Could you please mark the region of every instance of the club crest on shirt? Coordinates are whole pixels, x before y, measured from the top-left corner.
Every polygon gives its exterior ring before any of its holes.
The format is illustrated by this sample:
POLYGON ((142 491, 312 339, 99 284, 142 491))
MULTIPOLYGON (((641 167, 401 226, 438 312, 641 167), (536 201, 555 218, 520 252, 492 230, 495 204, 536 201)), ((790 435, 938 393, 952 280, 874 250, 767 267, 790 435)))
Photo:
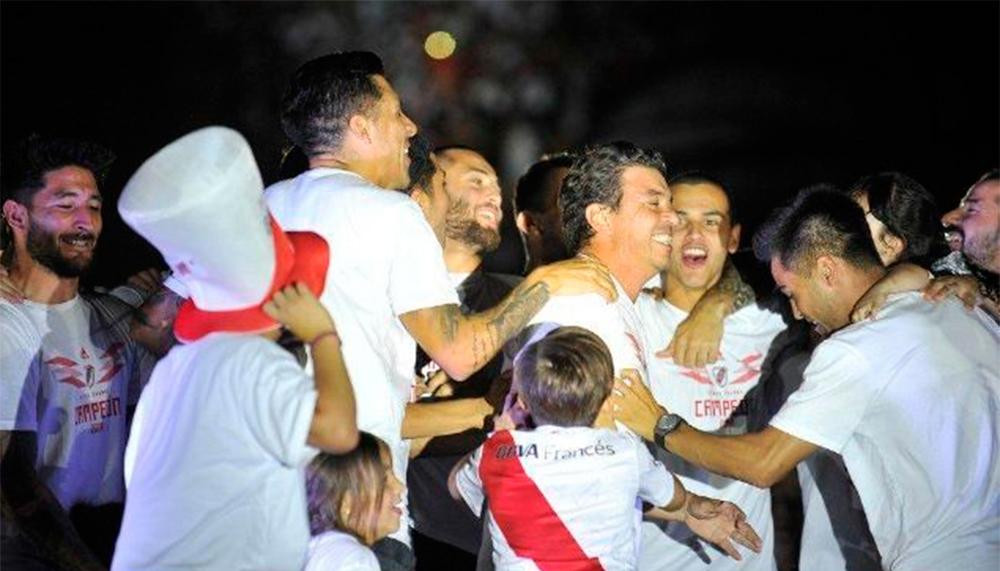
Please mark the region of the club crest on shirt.
POLYGON ((112 395, 110 383, 124 367, 124 342, 114 342, 96 359, 92 359, 90 353, 81 346, 79 362, 66 355, 54 355, 43 361, 58 383, 71 386, 78 390, 73 415, 75 425, 90 425, 91 431, 103 429, 103 419, 120 415, 122 411, 119 397, 112 395))
POLYGON ((680 374, 700 384, 711 385, 722 388, 733 385, 741 385, 752 381, 758 378, 761 373, 759 363, 764 355, 756 351, 739 360, 739 371, 731 377, 730 372, 725 363, 709 365, 701 370, 695 369, 682 368, 680 374))

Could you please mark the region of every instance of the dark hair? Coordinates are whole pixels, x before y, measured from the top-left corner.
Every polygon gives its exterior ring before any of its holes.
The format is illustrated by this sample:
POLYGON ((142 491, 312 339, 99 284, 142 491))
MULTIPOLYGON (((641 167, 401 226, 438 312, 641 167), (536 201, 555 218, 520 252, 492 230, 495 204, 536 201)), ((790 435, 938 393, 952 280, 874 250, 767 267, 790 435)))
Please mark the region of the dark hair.
POLYGON ((617 210, 622 196, 621 175, 626 168, 633 166, 649 167, 659 171, 666 177, 666 167, 659 152, 643 149, 629 142, 615 142, 585 149, 582 154, 576 157, 565 178, 560 192, 563 220, 563 233, 566 246, 571 254, 577 254, 594 233, 586 218, 586 207, 597 202, 617 210))
POLYGON ((381 92, 371 76, 384 74, 383 64, 378 56, 369 51, 335 53, 314 59, 304 64, 293 74, 282 100, 281 122, 287 137, 308 156, 337 149, 342 141, 344 131, 351 116, 367 112, 371 105, 379 100, 381 92))
POLYGON ((378 508, 381 504, 386 485, 385 473, 381 458, 381 448, 388 446, 378 438, 367 432, 359 432, 359 444, 350 452, 339 455, 320 453, 309 464, 306 474, 306 492, 311 534, 315 535, 334 529, 353 535, 365 544, 370 544, 375 538, 378 520, 378 508), (344 522, 340 518, 341 507, 348 494, 355 500, 356 508, 344 522))
POLYGON ((92 142, 60 138, 44 138, 36 133, 18 143, 11 153, 4 157, 2 172, 2 186, 4 199, 11 199, 25 206, 29 206, 35 193, 44 187, 44 177, 46 173, 68 166, 79 166, 91 172, 100 186, 116 157, 109 149, 92 142))
POLYGON ((702 171, 694 170, 687 171, 672 177, 668 181, 668 185, 689 185, 708 184, 718 187, 726 197, 729 207, 729 222, 734 225, 739 222, 737 198, 730 190, 729 186, 716 176, 708 174, 702 171))
POLYGON ((904 241, 905 246, 898 260, 902 261, 924 257, 929 251, 939 231, 939 217, 935 200, 927 190, 915 180, 899 172, 883 172, 863 177, 851 186, 848 194, 855 199, 866 195, 870 213, 886 227, 888 231, 904 241))
POLYGON ((422 132, 418 132, 415 136, 411 138, 408 153, 410 159, 409 172, 410 185, 405 190, 405 194, 411 194, 417 187, 427 192, 431 191, 431 181, 437 168, 432 158, 430 141, 424 136, 422 132))
MULTIPOLYGON (((115 159, 114 153, 102 146, 91 142, 62 138, 45 138, 35 133, 18 143, 9 154, 5 155, 0 170, 1 204, 8 199, 12 200, 26 207, 30 207, 34 195, 45 186, 44 178, 47 173, 68 166, 79 166, 91 172, 100 188, 103 184, 105 177, 115 159)), ((10 245, 12 241, 11 230, 5 219, 0 227, 0 246, 4 251, 1 265, 8 266, 12 263, 14 250, 10 245)))
POLYGON ((529 408, 536 425, 549 424, 559 426, 591 426, 611 391, 614 372, 611 355, 603 341, 590 331, 579 327, 561 327, 554 330, 540 340, 525 347, 516 357, 513 365, 514 377, 519 393, 529 408))
POLYGON ((982 183, 992 181, 1000 181, 1000 169, 994 168, 981 176, 972 186, 976 186, 982 183))
POLYGON ((804 267, 811 268, 814 261, 821 255, 836 256, 861 269, 883 267, 874 244, 862 210, 851 198, 831 185, 822 184, 806 188, 799 192, 790 205, 775 210, 753 238, 755 255, 762 261, 768 262, 777 255, 784 267, 796 271, 804 267))
MULTIPOLYGON (((554 201, 551 197, 546 195, 542 192, 549 173, 558 168, 571 168, 575 157, 571 152, 562 152, 543 156, 529 168, 525 174, 521 176, 517 183, 514 194, 514 210, 516 214, 525 211, 540 213, 545 212, 554 201)), ((558 198, 558 188, 556 194, 558 198)))

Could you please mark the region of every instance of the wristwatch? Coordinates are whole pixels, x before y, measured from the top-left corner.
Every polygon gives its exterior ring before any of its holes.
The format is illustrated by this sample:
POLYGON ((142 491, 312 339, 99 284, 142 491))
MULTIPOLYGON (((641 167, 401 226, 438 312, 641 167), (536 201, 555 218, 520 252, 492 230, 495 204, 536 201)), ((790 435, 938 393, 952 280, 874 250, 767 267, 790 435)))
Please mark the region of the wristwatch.
POLYGON ((661 448, 666 450, 666 446, 665 441, 668 434, 677 429, 683 421, 682 417, 676 414, 668 413, 664 413, 657 421, 654 427, 654 442, 661 448))

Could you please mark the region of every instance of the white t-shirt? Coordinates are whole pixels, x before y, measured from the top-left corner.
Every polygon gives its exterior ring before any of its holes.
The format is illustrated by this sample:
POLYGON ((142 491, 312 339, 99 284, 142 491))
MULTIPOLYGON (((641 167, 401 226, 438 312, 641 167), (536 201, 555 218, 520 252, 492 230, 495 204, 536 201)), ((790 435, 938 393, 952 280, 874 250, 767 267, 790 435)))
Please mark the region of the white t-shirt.
MULTIPOLYGON (((598 294, 590 294, 552 297, 530 321, 529 325, 553 323, 563 326, 578 326, 589 330, 602 339, 609 349, 616 373, 625 368, 637 369, 645 381, 647 375, 646 366, 647 340, 636 306, 629 298, 618 281, 612 278, 619 296, 610 304, 598 294)), ((526 339, 516 338, 504 348, 510 363, 526 339)))
MULTIPOLYGON (((720 360, 695 369, 680 366, 671 360, 656 358, 652 352, 665 348, 688 313, 664 301, 659 301, 643 293, 636 303, 650 344, 648 357, 649 383, 656 401, 670 411, 683 417, 688 424, 702 431, 724 431, 741 434, 746 432, 746 414, 734 415, 747 392, 759 383, 762 366, 773 340, 786 326, 780 315, 749 305, 724 319, 720 360)), ((679 477, 686 488, 696 494, 732 501, 747 513, 748 521, 765 541, 760 555, 738 547, 744 559, 739 562, 695 535, 681 523, 646 520, 642 525, 643 536, 640 569, 721 569, 765 571, 777 569, 772 549, 774 540, 770 491, 709 472, 657 447, 656 458, 679 477)))
POLYGON ((379 571, 380 567, 374 552, 350 534, 335 530, 325 532, 310 539, 308 547, 308 558, 304 571, 379 571))
POLYGON ((673 477, 659 462, 655 461, 641 441, 631 434, 604 429, 543 425, 532 431, 499 431, 473 453, 470 462, 459 471, 456 482, 462 497, 476 514, 480 514, 484 498, 488 498, 487 522, 493 545, 493 561, 497 570, 532 570, 545 567, 545 561, 591 563, 589 568, 618 569, 635 569, 637 556, 641 499, 658 506, 668 505, 674 494, 673 477))
POLYGON ((123 501, 122 458, 128 433, 127 410, 135 404, 151 363, 143 358, 144 353, 127 337, 127 329, 120 323, 112 323, 88 302, 77 296, 63 303, 48 305, 26 301, 16 304, 0 299, 0 430, 35 431, 37 439, 36 473, 65 509, 79 503, 96 505, 123 501))
POLYGON ((214 333, 192 344, 175 346, 157 365, 137 407, 124 462, 128 495, 112 568, 125 570, 187 568, 240 569, 300 569, 305 561, 309 533, 304 480, 304 467, 318 451, 306 444, 317 398, 313 379, 301 369, 292 355, 274 343, 255 335, 214 333))
POLYGON ((981 312, 968 313, 954 298, 935 304, 924 301, 919 294, 910 293, 892 297, 877 318, 842 329, 817 347, 805 372, 803 383, 771 421, 773 427, 840 454, 857 488, 885 569, 922 570, 932 569, 995 570, 1000 556, 1000 469, 996 452, 1000 447, 1000 382, 997 353, 1000 340, 981 312))
MULTIPOLYGON (((449 280, 441 247, 416 203, 403 193, 379 188, 353 172, 319 167, 267 188, 266 198, 270 211, 285 231, 312 231, 324 237, 330 246, 330 266, 321 300, 334 319, 343 344, 342 351, 355 393, 358 427, 383 439, 393 452, 394 472, 405 482, 409 445, 401 437, 402 419, 411 394, 417 346, 397 316, 416 310, 443 305, 458 305, 459 299, 449 280)), ((409 545, 407 517, 394 537, 409 545)))

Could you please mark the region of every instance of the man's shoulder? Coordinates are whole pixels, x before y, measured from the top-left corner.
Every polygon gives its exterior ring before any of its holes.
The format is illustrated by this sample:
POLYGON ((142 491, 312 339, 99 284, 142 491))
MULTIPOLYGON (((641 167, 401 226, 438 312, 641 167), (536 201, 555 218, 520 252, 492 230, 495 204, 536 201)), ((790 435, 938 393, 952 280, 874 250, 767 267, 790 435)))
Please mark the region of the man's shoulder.
POLYGON ((324 168, 307 171, 294 178, 278 182, 265 189, 265 196, 269 203, 280 202, 285 198, 294 198, 298 200, 321 200, 353 203, 360 200, 362 204, 370 202, 390 204, 409 201, 409 197, 401 192, 384 189, 372 183, 358 174, 345 170, 324 168))

